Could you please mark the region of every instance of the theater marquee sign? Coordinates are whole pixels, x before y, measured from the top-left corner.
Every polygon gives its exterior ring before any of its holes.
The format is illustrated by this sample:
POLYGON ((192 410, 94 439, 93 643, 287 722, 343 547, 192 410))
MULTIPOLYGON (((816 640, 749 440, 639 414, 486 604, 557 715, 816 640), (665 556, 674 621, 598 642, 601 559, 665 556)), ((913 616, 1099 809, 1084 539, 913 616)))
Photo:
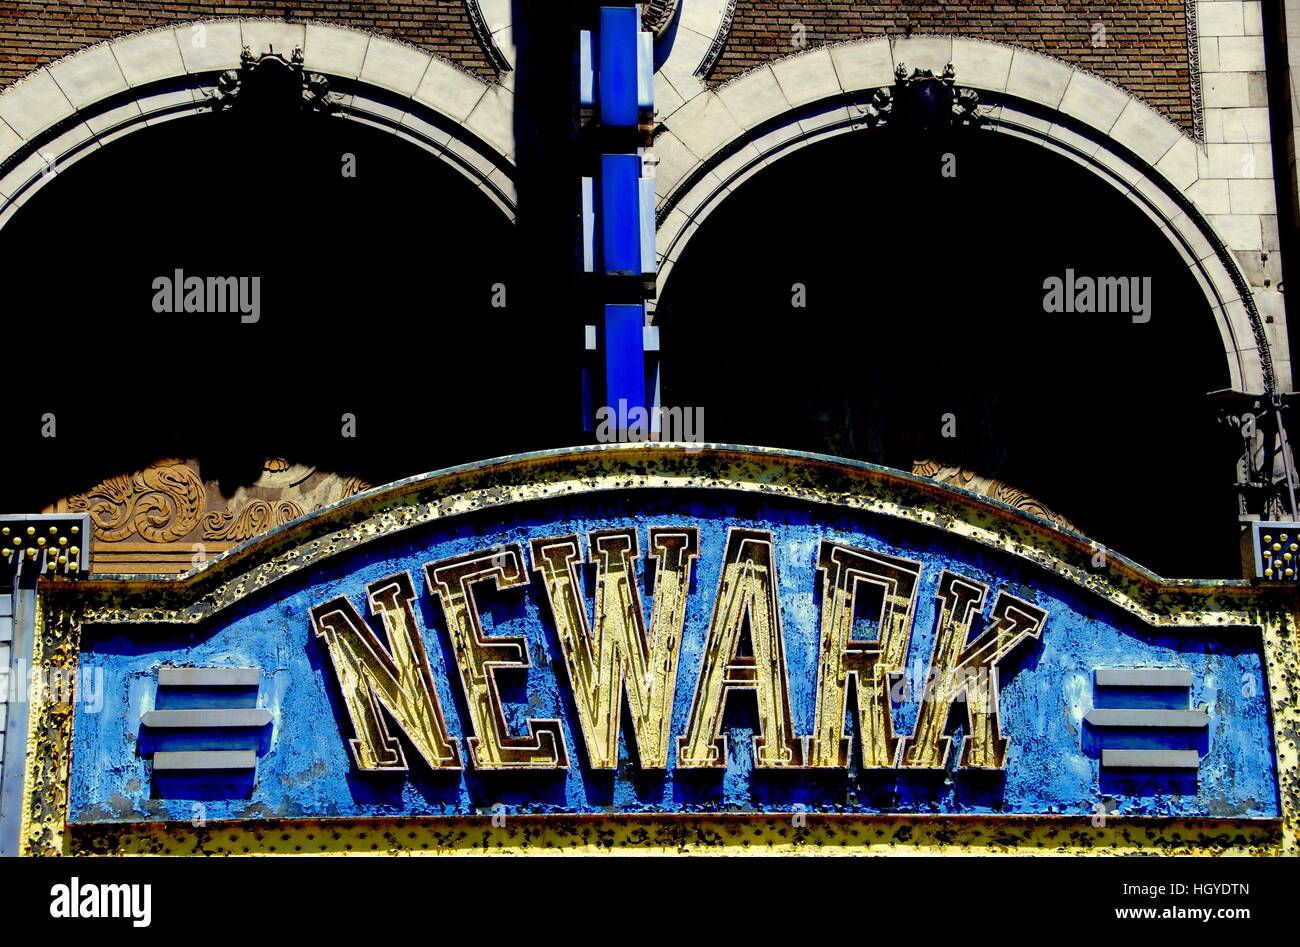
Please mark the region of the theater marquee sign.
POLYGON ((1295 588, 1271 583, 1168 581, 1015 508, 899 472, 805 455, 722 447, 688 451, 627 445, 513 457, 374 489, 281 527, 179 577, 104 576, 42 585, 38 660, 94 682, 102 701, 44 699, 33 707, 23 842, 31 852, 589 851, 598 848, 694 851, 1296 851, 1295 588))

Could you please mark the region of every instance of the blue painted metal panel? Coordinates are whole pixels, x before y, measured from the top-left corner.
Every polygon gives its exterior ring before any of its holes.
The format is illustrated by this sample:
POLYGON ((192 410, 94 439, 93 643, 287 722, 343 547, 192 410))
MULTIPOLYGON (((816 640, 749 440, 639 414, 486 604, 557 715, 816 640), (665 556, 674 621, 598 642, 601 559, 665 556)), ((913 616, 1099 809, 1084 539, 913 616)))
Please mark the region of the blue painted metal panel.
MULTIPOLYGON (((1259 633, 1244 629, 1152 628, 1065 580, 1014 557, 917 524, 756 494, 681 490, 654 494, 628 490, 487 510, 388 536, 250 596, 201 627, 86 627, 81 634, 82 674, 103 674, 104 707, 76 704, 70 814, 74 820, 191 820, 193 800, 153 797, 148 761, 136 751, 141 715, 155 704, 157 670, 164 665, 259 666, 265 671, 259 703, 273 713, 272 734, 251 785, 206 800, 206 818, 345 817, 483 813, 499 802, 508 812, 706 812, 727 809, 786 811, 796 803, 821 811, 926 813, 1091 815, 1102 798, 1115 798, 1120 815, 1276 818, 1280 808, 1259 633), (764 529, 773 533, 794 731, 810 733, 814 708, 819 631, 818 542, 823 538, 920 561, 924 568, 906 673, 923 678, 933 641, 936 582, 945 567, 1030 601, 1050 613, 1040 640, 1027 642, 1000 665, 1002 732, 1010 741, 1006 771, 758 771, 751 765, 753 718, 740 707, 724 724, 729 756, 723 772, 680 771, 640 771, 624 728, 617 772, 588 771, 563 659, 539 578, 521 590, 480 596, 487 634, 524 635, 533 660, 524 683, 504 695, 509 725, 520 734, 527 718, 559 718, 573 767, 544 773, 430 773, 417 763, 407 775, 359 773, 343 738, 349 727, 328 660, 310 625, 309 608, 343 594, 365 613, 364 585, 404 570, 412 577, 433 678, 452 734, 463 741, 467 725, 444 620, 426 587, 422 564, 536 537, 635 527, 646 550, 648 525, 693 525, 700 530, 700 556, 688 600, 673 714, 673 734, 683 733, 695 688, 729 528, 764 529), (1198 772, 1152 774, 1104 771, 1083 719, 1097 701, 1092 675, 1097 667, 1167 667, 1191 671, 1190 707, 1208 706, 1211 720, 1198 772)), ((916 704, 906 700, 895 711, 895 730, 909 734, 916 720, 916 704)))
POLYGON ((600 19, 599 85, 600 119, 603 124, 613 127, 631 127, 638 125, 637 90, 639 17, 634 7, 602 7, 600 19))
POLYGON ((601 200, 601 226, 603 234, 603 269, 609 275, 637 275, 641 274, 640 191, 641 158, 634 154, 602 155, 601 200))
POLYGON ((626 405, 626 410, 645 406, 644 325, 644 313, 642 305, 627 305, 611 304, 606 306, 605 334, 606 404, 624 418, 627 411, 619 406, 626 405))

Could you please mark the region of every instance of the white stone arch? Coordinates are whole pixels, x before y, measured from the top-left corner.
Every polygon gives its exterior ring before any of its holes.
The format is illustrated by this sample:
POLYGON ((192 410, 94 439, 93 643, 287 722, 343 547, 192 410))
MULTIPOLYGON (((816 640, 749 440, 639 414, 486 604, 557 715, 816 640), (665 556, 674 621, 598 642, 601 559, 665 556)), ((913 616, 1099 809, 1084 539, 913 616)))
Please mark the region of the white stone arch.
POLYGON ((1204 292, 1219 326, 1233 388, 1257 392, 1289 390, 1292 381, 1283 319, 1262 319, 1280 309, 1278 300, 1257 298, 1232 253, 1252 250, 1235 225, 1240 215, 1216 214, 1215 189, 1235 176, 1211 165, 1205 149, 1137 97, 1088 72, 1031 50, 980 40, 942 35, 918 35, 906 38, 879 37, 810 50, 756 68, 719 87, 696 94, 660 117, 654 141, 658 221, 659 286, 663 288, 682 252, 707 216, 750 177, 797 149, 834 136, 869 128, 867 104, 873 90, 893 84, 896 63, 940 72, 952 62, 958 86, 977 90, 988 117, 985 128, 1032 142, 1088 168, 1140 207, 1182 256, 1204 292))
POLYGON ((247 46, 254 55, 303 49, 305 71, 328 76, 338 106, 332 115, 378 127, 432 153, 459 171, 513 221, 516 217, 514 96, 507 88, 484 82, 443 59, 381 35, 327 24, 266 19, 221 19, 187 23, 126 35, 84 49, 32 72, 0 94, 0 228, 6 225, 18 208, 60 171, 123 136, 171 120, 200 114, 212 107, 209 96, 222 72, 239 69, 241 50, 247 46))

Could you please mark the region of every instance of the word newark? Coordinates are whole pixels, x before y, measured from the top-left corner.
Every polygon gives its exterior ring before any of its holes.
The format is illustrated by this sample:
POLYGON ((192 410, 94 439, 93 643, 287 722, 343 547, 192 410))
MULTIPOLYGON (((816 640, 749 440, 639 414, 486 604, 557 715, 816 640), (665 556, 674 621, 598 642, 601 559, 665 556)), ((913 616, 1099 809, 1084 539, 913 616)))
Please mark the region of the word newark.
MULTIPOLYGON (((920 584, 921 563, 827 541, 819 545, 818 570, 823 589, 814 733, 800 737, 792 729, 773 536, 770 532, 732 528, 730 532, 687 727, 677 741, 678 768, 725 767, 726 743, 720 732, 727 696, 741 689, 755 692, 760 726, 753 745, 756 766, 845 768, 851 751, 845 728, 850 679, 856 679, 856 720, 863 767, 943 768, 952 743, 944 730, 953 704, 961 699, 967 712, 961 767, 1001 770, 1008 746, 999 729, 997 663, 1025 639, 1038 638, 1048 615, 1043 609, 999 591, 984 631, 971 641, 969 631, 985 604, 989 586, 944 569, 937 584, 938 621, 927 686, 912 736, 894 735, 889 697, 890 679, 904 669, 920 584), (852 637, 861 596, 879 597, 880 619, 872 641, 852 637)), ((624 693, 642 768, 667 768, 672 711, 691 574, 700 546, 695 527, 651 527, 648 540, 655 570, 652 609, 647 628, 635 569, 641 554, 635 528, 590 532, 586 562, 596 568, 594 619, 589 620, 578 535, 531 540, 531 564, 545 592, 564 657, 590 765, 598 770, 616 767, 624 693)), ((448 731, 417 622, 412 579, 405 571, 367 585, 368 603, 386 630, 387 648, 347 597, 338 597, 311 609, 314 633, 325 642, 355 735, 348 743, 361 770, 406 770, 406 758, 381 709, 393 719, 431 768, 461 769, 461 747, 448 731)), ((428 589, 442 607, 469 715, 465 741, 476 769, 568 768, 569 753, 558 720, 527 719, 527 735, 511 734, 498 690, 496 672, 531 667, 525 638, 484 634, 474 589, 484 583, 497 590, 518 589, 531 583, 521 543, 513 543, 424 565, 428 589)))

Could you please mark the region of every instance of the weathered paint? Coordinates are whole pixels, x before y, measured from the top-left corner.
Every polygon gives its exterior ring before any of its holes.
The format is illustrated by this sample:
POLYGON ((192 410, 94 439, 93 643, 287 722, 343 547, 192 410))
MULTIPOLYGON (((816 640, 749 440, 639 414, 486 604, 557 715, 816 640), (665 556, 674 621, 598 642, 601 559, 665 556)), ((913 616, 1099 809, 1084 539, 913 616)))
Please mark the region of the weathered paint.
MULTIPOLYGON (((83 668, 103 668, 116 701, 97 716, 78 708, 68 813, 71 822, 135 821, 140 829, 116 828, 123 846, 187 831, 151 823, 194 819, 194 799, 154 799, 147 766, 135 752, 139 715, 150 706, 157 667, 167 663, 263 667, 261 702, 276 718, 247 799, 202 799, 209 820, 258 819, 296 831, 287 819, 382 819, 491 812, 612 814, 651 813, 836 812, 904 822, 906 813, 1008 818, 1013 814, 1056 816, 1087 826, 1101 807, 1125 818, 1220 819, 1223 832, 1194 832, 1208 847, 1269 846, 1291 802, 1292 778, 1280 800, 1269 694, 1278 695, 1263 647, 1273 634, 1290 635, 1288 608, 1243 583, 1167 583, 1114 555, 1099 576, 1077 565, 1091 545, 995 505, 893 473, 859 466, 853 493, 834 490, 849 464, 731 449, 704 455, 645 448, 546 456, 524 465, 532 480, 522 492, 508 482, 519 474, 486 466, 380 491, 321 517, 340 527, 320 556, 324 523, 307 521, 230 554, 209 571, 167 582, 143 579, 99 584, 102 594, 46 616, 70 634, 53 652, 79 638, 83 668), (648 525, 698 525, 702 549, 691 591, 673 728, 681 734, 694 688, 727 526, 748 525, 775 532, 795 730, 807 734, 812 713, 818 598, 814 556, 819 538, 908 556, 926 564, 908 665, 928 655, 938 572, 950 568, 1044 607, 1050 616, 1040 641, 1027 643, 1002 666, 1003 733, 1012 741, 1005 773, 751 772, 745 714, 730 715, 728 768, 722 773, 643 773, 625 761, 614 775, 586 771, 568 687, 541 589, 481 597, 487 630, 527 636, 534 666, 509 708, 516 732, 525 717, 559 716, 576 765, 566 773, 433 775, 416 764, 408 777, 355 772, 339 729, 349 729, 306 615, 310 606, 342 593, 364 610, 364 584, 404 569, 413 576, 435 681, 453 733, 461 736, 461 697, 445 663, 446 637, 440 613, 425 593, 420 566, 434 559, 537 536, 623 525, 648 525), (1112 666, 1179 666, 1193 672, 1192 707, 1207 705, 1212 719, 1199 776, 1135 780, 1098 774, 1097 747, 1080 722, 1093 704, 1092 670, 1112 666), (583 491, 572 489, 591 469, 608 464, 609 479, 583 491), (1254 823, 1246 842, 1235 827, 1254 823)), ((57 843, 61 832, 40 815, 58 811, 58 753, 32 806, 31 845, 57 843)), ((1032 822, 1008 843, 1044 846, 1043 823, 1032 822)), ((77 844, 103 849, 105 833, 91 825, 76 828, 77 844)), ((56 742, 69 728, 47 708, 45 737, 56 742)), ((899 732, 909 733, 916 708, 904 705, 895 716, 899 732)), ((549 822, 537 832, 562 847, 565 833, 549 822)), ((612 834, 635 845, 636 828, 612 834)))
POLYGON ((797 826, 790 815, 717 814, 680 816, 517 816, 496 825, 486 818, 351 820, 260 820, 192 825, 188 823, 142 823, 70 825, 68 854, 201 855, 250 855, 563 854, 586 855, 623 852, 648 855, 691 854, 865 855, 931 853, 1046 855, 1110 855, 1200 853, 1228 855, 1268 855, 1282 847, 1282 828, 1266 820, 1188 820, 1142 817, 1110 819, 1103 824, 1087 818, 892 816, 857 817, 840 814, 813 815, 797 826))
MULTIPOLYGON (((615 495, 534 505, 510 517, 484 512, 371 544, 244 600, 238 607, 197 628, 92 626, 81 635, 81 671, 104 678, 109 704, 98 714, 79 703, 74 730, 71 819, 193 819, 193 800, 205 800, 207 818, 464 815, 503 806, 505 812, 788 810, 798 803, 812 810, 1089 815, 1112 796, 1125 814, 1274 817, 1278 814, 1259 634, 1249 630, 1150 630, 1002 553, 986 553, 915 525, 809 509, 806 505, 681 492, 651 499, 615 495), (819 611, 816 551, 821 538, 919 560, 925 565, 908 665, 923 682, 935 619, 934 591, 941 569, 951 569, 1038 604, 1050 614, 1040 642, 1026 642, 1002 671, 1003 733, 1012 740, 1006 773, 756 773, 751 758, 752 723, 733 708, 724 773, 640 773, 623 735, 619 770, 611 777, 589 772, 580 763, 566 772, 432 774, 414 765, 409 778, 356 772, 340 732, 350 731, 325 654, 311 630, 309 608, 344 594, 364 610, 366 584, 404 570, 413 577, 434 678, 453 736, 466 736, 455 668, 448 666, 444 619, 424 589, 423 563, 537 537, 635 525, 649 524, 698 526, 700 554, 688 607, 674 710, 674 733, 685 731, 729 526, 771 530, 775 536, 795 732, 811 732, 816 683, 819 611), (261 704, 274 715, 273 734, 247 798, 225 798, 231 790, 198 785, 177 790, 181 798, 155 798, 148 761, 136 751, 141 717, 153 707, 158 668, 171 665, 256 666, 265 670, 261 704), (1098 773, 1097 750, 1084 735, 1083 716, 1093 707, 1093 669, 1121 667, 1179 667, 1193 673, 1192 703, 1211 708, 1212 728, 1199 776, 1183 774, 1137 780, 1098 773)), ((512 732, 526 732, 526 718, 561 718, 570 753, 583 746, 541 582, 536 579, 520 594, 479 592, 487 633, 526 636, 534 665, 505 705, 512 732)), ((897 733, 912 732, 917 704, 907 700, 895 715, 897 733)))

